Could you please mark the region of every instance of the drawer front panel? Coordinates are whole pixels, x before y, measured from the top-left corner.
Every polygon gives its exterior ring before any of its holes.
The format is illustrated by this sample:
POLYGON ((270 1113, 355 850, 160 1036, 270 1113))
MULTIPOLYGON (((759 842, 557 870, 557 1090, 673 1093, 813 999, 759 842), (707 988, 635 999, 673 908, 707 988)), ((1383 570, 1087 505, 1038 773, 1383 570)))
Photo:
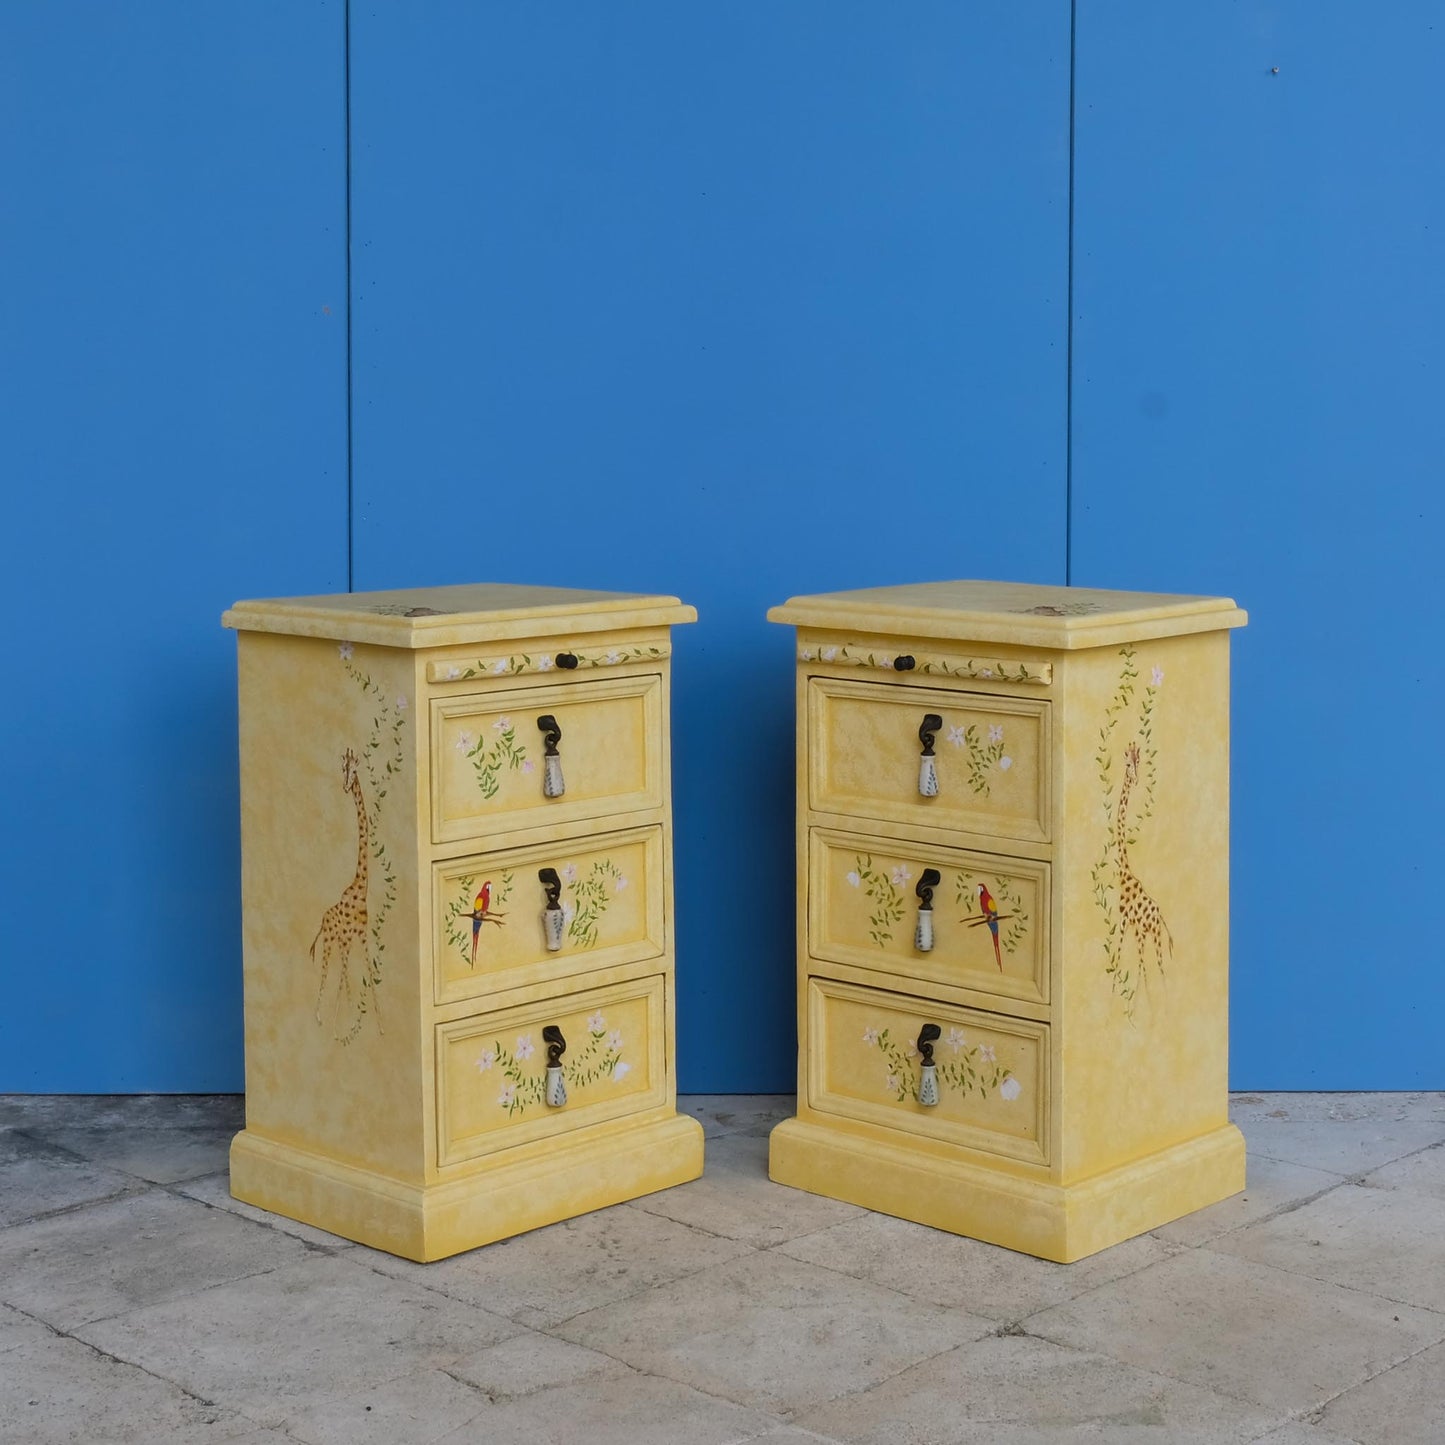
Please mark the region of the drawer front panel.
POLYGON ((662 807, 662 678, 656 674, 551 687, 501 689, 482 695, 433 700, 431 707, 431 786, 433 842, 440 842, 662 807), (552 717, 561 731, 557 752, 564 789, 560 796, 546 797, 545 734, 537 719, 552 717))
POLYGON ((667 1097, 665 1073, 664 979, 661 975, 436 1026, 438 1163, 452 1164, 663 1104, 667 1097), (546 1050, 541 1031, 550 1024, 560 1028, 568 1046, 562 1060, 568 1100, 559 1108, 546 1103, 546 1050))
POLYGON ((810 833, 809 951, 814 957, 895 974, 907 979, 943 983, 1035 1003, 1048 1003, 1049 870, 1047 863, 815 829, 810 833), (916 890, 930 868, 938 873, 924 939, 919 938, 920 899, 916 890), (921 948, 931 932, 932 949, 921 948))
POLYGON ((809 1102, 814 1109, 1032 1163, 1046 1163, 1046 1105, 1048 1081, 1048 1026, 882 991, 817 978, 809 980, 809 1102), (934 1048, 939 1103, 927 1107, 919 1102, 920 1060, 915 1044, 926 1023, 938 1024, 942 1033, 934 1048))
POLYGON ((1026 699, 814 677, 808 689, 811 806, 816 810, 1042 842, 1049 839, 1049 702, 1026 699), (922 725, 930 714, 941 720, 932 742, 936 793, 921 792, 922 725))
POLYGON ((449 860, 433 866, 435 1001, 442 1004, 584 971, 661 956, 666 947, 664 913, 666 886, 660 825, 449 860), (557 874, 559 912, 552 916, 560 948, 548 949, 547 915, 548 888, 538 875, 549 868, 557 874))

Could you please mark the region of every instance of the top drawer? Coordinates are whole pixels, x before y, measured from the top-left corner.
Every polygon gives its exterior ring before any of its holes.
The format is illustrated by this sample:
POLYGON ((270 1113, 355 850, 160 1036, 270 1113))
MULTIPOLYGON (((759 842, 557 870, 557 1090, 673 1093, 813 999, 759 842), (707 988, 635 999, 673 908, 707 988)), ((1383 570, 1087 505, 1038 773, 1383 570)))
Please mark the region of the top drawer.
POLYGON ((657 673, 620 679, 521 689, 490 690, 482 695, 433 700, 431 707, 431 830, 436 843, 662 807, 663 800, 662 679, 657 673), (551 719, 560 731, 555 753, 564 791, 550 798, 545 791, 547 726, 538 719, 551 719))
POLYGON ((813 677, 808 686, 808 734, 810 804, 813 810, 1042 842, 1049 841, 1049 702, 1040 700, 813 677), (927 744, 921 730, 932 734, 927 744))

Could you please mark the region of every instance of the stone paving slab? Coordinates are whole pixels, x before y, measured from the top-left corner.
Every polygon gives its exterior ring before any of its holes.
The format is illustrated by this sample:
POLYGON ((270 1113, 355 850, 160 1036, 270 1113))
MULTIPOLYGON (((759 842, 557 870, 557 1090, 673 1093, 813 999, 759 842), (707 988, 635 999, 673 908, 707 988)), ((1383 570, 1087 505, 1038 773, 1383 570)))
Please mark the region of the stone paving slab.
POLYGON ((43 1323, 12 1307, 0 1304, 0 1356, 24 1343, 31 1343, 54 1338, 56 1333, 43 1323))
POLYGON ((920 1309, 915 1299, 773 1253, 751 1255, 566 1322, 556 1332, 562 1337, 612 1355, 647 1373, 664 1375, 708 1393, 785 1415, 870 1386, 918 1361, 990 1332, 992 1322, 949 1308, 920 1309))
POLYGON ((95 1165, 16 1128, 0 1129, 0 1229, 78 1206, 136 1191, 139 1182, 124 1173, 95 1165))
POLYGON ((180 1181, 171 1192, 203 1203, 209 1206, 291 1236, 317 1248, 336 1250, 355 1248, 354 1242, 279 1214, 260 1209, 235 1199, 230 1193, 229 1176, 228 1172, 180 1181))
POLYGON ((1366 1120, 1350 1123, 1345 1121, 1276 1119, 1267 1118, 1240 1122, 1250 1155, 1265 1157, 1351 1177, 1378 1169, 1393 1161, 1445 1141, 1445 1120, 1366 1120))
POLYGON ((526 1331, 456 1361, 449 1369, 449 1375, 473 1386, 492 1402, 516 1398, 544 1389, 573 1384, 605 1374, 631 1374, 629 1367, 610 1356, 536 1331, 526 1331))
POLYGON ((1270 1412, 1200 1387, 1122 1363, 1103 1355, 1070 1349, 1034 1337, 1007 1335, 985 1338, 923 1362, 862 1393, 854 1394, 798 1416, 797 1423, 852 1445, 895 1445, 900 1440, 938 1445, 1020 1445, 1024 1442, 1126 1441, 1133 1445, 1161 1445, 1164 1441, 1243 1445, 1277 1424, 1283 1411, 1270 1412))
POLYGON ((149 1095, 0 1095, 0 1128, 7 1125, 42 1131, 49 1127, 96 1128, 131 1132, 157 1127, 167 1129, 193 1127, 213 1129, 229 1137, 244 1127, 244 1099, 242 1095, 149 1095))
POLYGON ((0 1365, 0 1441, 10 1445, 172 1445, 195 1445, 199 1442, 232 1442, 256 1431, 254 1423, 239 1414, 196 1399, 174 1385, 134 1367, 105 1357, 76 1340, 52 1335, 42 1340, 31 1340, 8 1352, 0 1365))
POLYGON ((1335 1398, 1322 1412, 1320 1424, 1364 1445, 1439 1445, 1445 1438, 1445 1345, 1437 1345, 1335 1398))
POLYGON ((699 1095, 685 1096, 679 1099, 679 1111, 698 1119, 703 1124, 705 1137, 711 1138, 738 1133, 766 1137, 776 1125, 795 1114, 795 1096, 790 1095, 699 1095))
POLYGON ((1299 1092, 1235 1093, 1230 1099, 1230 1117, 1238 1124, 1257 1119, 1272 1119, 1345 1123, 1392 1121, 1445 1122, 1445 1092, 1404 1091, 1392 1092, 1299 1092))
POLYGON ((229 1162, 229 1135, 212 1127, 194 1126, 169 1128, 157 1127, 136 1130, 101 1126, 51 1127, 26 1132, 46 1143, 95 1164, 151 1182, 172 1183, 226 1170, 229 1162))
POLYGON ((862 1212, 854 1219, 779 1245, 776 1252, 907 1294, 929 1303, 953 1306, 996 1321, 1012 1322, 1169 1257, 1175 1249, 1146 1235, 1071 1265, 1056 1264, 888 1216, 862 1212))
POLYGON ((1297 1209, 1213 1241, 1211 1249, 1389 1299, 1445 1312, 1445 1211, 1438 1200, 1426 1195, 1345 1185, 1297 1209))
POLYGON ((429 1368, 374 1382, 288 1415, 285 1426, 287 1436, 305 1445, 431 1445, 477 1417, 489 1403, 478 1391, 439 1369, 429 1368))
POLYGON ((624 1204, 601 1210, 440 1261, 424 1265, 369 1250, 357 1251, 373 1269, 476 1305, 530 1327, 545 1327, 745 1254, 747 1247, 624 1204))
POLYGON ((1154 1230, 1154 1237, 1172 1244, 1198 1246, 1271 1216, 1287 1208, 1298 1205, 1344 1183, 1345 1176, 1252 1154, 1247 1161, 1247 1182, 1244 1191, 1154 1230))
POLYGON ((1413 1192, 1426 1195, 1437 1200, 1445 1201, 1445 1145, 1438 1145, 1401 1159, 1364 1177, 1360 1182, 1369 1187, 1413 1192))
POLYGON ((702 1178, 634 1202, 636 1207, 761 1249, 865 1214, 858 1206, 772 1183, 767 1174, 768 1144, 765 1136, 738 1134, 713 1138, 707 1144, 702 1178))
POLYGON ((84 1323, 146 1305, 193 1295, 211 1286, 299 1260, 308 1252, 298 1241, 194 1202, 152 1190, 0 1231, 0 1299, 66 1332, 84 1323))
POLYGON ((484 1401, 482 1411, 468 1424, 442 1438, 446 1445, 594 1445, 738 1445, 755 1440, 775 1423, 768 1416, 670 1380, 630 1371, 622 1375, 607 1375, 490 1404, 484 1401))
POLYGON ((77 1338, 251 1417, 257 1424, 281 1429, 292 1416, 334 1407, 379 1384, 425 1369, 445 1369, 460 1357, 516 1333, 518 1327, 500 1317, 359 1266, 354 1252, 337 1255, 310 1254, 301 1262, 82 1327, 77 1338))
POLYGON ((1304 1413, 1445 1337, 1445 1316, 1206 1249, 1187 1251, 1080 1298, 1029 1318, 1025 1328, 1054 1342, 1096 1352, 1285 1413, 1304 1413))

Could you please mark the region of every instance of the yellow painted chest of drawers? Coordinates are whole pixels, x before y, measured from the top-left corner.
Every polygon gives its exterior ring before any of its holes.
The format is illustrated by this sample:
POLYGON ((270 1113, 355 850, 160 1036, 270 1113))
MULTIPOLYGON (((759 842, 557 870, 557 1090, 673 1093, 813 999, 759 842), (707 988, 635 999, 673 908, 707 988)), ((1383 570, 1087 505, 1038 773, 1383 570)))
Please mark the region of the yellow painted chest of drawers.
POLYGON ((240 602, 223 619, 238 631, 247 1125, 231 1146, 231 1183, 235 1197, 412 1259, 430 1260, 699 1176, 703 1163, 701 1126, 676 1112, 669 732, 670 625, 696 618, 677 598, 498 585, 240 602))
POLYGON ((1059 1261, 1072 1261, 1242 1189, 1244 1142, 1227 1117, 1228 804, 1229 630, 1246 622, 1231 600, 955 581, 795 598, 768 615, 797 627, 799 1110, 771 1134, 770 1175, 777 1181, 1059 1261))

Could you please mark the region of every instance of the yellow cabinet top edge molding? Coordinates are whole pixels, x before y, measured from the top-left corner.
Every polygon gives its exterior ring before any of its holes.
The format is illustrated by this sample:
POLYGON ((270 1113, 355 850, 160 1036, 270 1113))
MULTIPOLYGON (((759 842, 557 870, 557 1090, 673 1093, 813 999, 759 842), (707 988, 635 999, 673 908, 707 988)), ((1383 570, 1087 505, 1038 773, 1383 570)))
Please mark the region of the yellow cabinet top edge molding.
POLYGON ((675 597, 499 583, 476 584, 302 597, 239 601, 221 618, 224 625, 235 629, 313 637, 415 649, 534 636, 540 633, 593 632, 695 622, 696 610, 675 597))
POLYGON ((1242 627, 1248 616, 1228 598, 1143 593, 982 580, 960 580, 923 583, 796 597, 768 611, 769 620, 803 627, 857 629, 901 635, 964 639, 972 643, 994 643, 1072 650, 1105 646, 1121 641, 1242 627))

